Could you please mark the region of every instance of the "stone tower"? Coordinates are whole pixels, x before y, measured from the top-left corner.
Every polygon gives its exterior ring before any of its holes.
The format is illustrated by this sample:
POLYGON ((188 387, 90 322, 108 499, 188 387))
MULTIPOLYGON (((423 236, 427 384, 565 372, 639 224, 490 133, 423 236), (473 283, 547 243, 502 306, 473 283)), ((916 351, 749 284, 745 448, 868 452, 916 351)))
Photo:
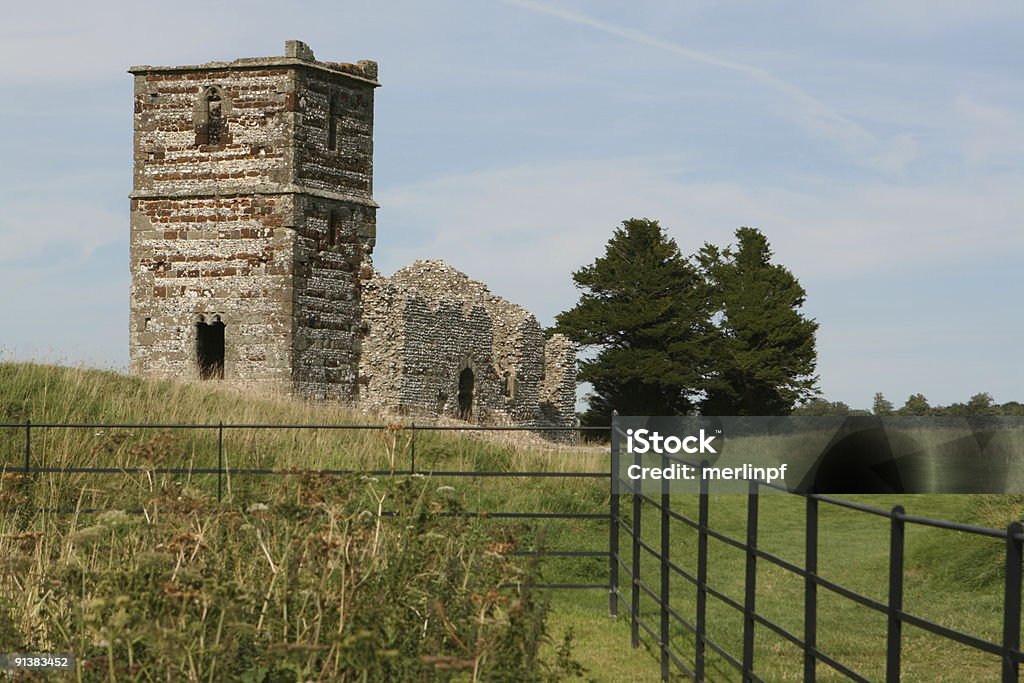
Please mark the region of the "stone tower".
POLYGON ((134 180, 131 198, 131 292, 130 347, 132 373, 142 376, 225 380, 318 398, 354 399, 358 393, 362 283, 373 275, 370 256, 375 242, 375 203, 372 198, 373 102, 378 83, 376 62, 336 63, 317 61, 309 47, 298 41, 287 41, 284 56, 171 67, 137 66, 129 70, 134 76, 134 180))

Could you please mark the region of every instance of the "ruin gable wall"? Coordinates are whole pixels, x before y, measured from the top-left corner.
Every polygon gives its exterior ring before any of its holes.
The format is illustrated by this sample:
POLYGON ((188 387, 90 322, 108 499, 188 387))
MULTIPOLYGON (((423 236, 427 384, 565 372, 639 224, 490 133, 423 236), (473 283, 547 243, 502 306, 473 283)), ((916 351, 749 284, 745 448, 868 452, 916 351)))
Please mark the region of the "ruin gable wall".
MULTIPOLYGON (((539 408, 545 389, 545 334, 534 316, 523 308, 494 295, 486 287, 440 261, 418 261, 387 278, 378 274, 363 291, 365 304, 361 403, 372 410, 398 407, 403 414, 426 417, 467 417, 460 399, 466 388, 460 383, 467 368, 473 375, 471 419, 485 423, 529 426, 572 418, 553 408, 545 418, 539 408)), ((554 397, 557 391, 548 388, 547 393, 554 397)))

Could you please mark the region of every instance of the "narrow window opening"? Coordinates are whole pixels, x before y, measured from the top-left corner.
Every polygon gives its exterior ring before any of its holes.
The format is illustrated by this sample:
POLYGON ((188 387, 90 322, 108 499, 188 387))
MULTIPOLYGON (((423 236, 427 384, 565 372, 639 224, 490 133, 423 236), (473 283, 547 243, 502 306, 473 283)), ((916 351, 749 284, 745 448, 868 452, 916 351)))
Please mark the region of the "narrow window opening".
POLYGON ((221 144, 223 136, 223 120, 222 103, 220 95, 215 91, 211 91, 207 96, 207 109, 208 113, 207 128, 207 134, 208 144, 213 145, 221 144))
POLYGON ((328 224, 328 247, 335 247, 338 243, 339 220, 337 214, 333 211, 329 213, 328 224))
POLYGON ((327 148, 332 151, 337 149, 337 100, 336 96, 332 95, 329 101, 327 133, 327 148))
POLYGON ((226 142, 226 115, 230 110, 230 102, 223 99, 220 89, 215 86, 211 86, 200 94, 194 112, 195 134, 195 145, 218 145, 226 142))
POLYGON ((510 399, 515 399, 515 379, 509 371, 505 371, 503 375, 503 396, 504 396, 510 399))
POLYGON ((202 316, 196 324, 196 355, 199 372, 201 379, 223 379, 224 375, 225 341, 225 324, 221 321, 219 316, 214 316, 214 320, 207 324, 202 316))
POLYGON ((467 421, 471 419, 472 415, 472 410, 474 386, 474 374, 471 368, 464 368, 459 375, 458 388, 458 400, 459 418, 467 421))

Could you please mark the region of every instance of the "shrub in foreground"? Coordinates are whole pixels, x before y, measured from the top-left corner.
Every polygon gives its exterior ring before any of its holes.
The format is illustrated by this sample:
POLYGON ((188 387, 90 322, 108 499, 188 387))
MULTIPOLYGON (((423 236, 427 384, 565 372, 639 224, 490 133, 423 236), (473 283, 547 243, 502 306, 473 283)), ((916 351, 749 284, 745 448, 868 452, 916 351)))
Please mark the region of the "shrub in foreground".
POLYGON ((465 517, 453 492, 421 478, 394 481, 297 475, 268 498, 224 507, 188 489, 174 488, 147 500, 144 516, 115 512, 93 515, 88 524, 66 517, 36 516, 27 524, 0 523, 0 651, 68 652, 77 655, 83 680, 234 680, 252 682, 324 680, 467 680, 530 681, 559 680, 582 673, 564 642, 551 663, 541 657, 548 605, 527 586, 537 580, 536 566, 509 554, 516 544, 514 532, 491 521, 465 517))

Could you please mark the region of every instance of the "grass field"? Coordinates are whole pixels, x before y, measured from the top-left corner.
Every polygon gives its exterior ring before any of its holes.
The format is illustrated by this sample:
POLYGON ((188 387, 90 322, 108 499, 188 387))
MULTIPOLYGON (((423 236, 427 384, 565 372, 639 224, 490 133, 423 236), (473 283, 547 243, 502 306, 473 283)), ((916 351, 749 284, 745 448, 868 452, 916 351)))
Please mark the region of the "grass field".
MULTIPOLYGON (((110 373, 25 364, 0 364, 0 422, 135 423, 336 424, 371 421, 341 409, 278 398, 252 397, 207 386, 142 381, 110 373)), ((936 529, 909 528, 907 539, 906 611, 997 642, 1002 628, 1002 548, 999 542, 936 529)), ((409 430, 344 431, 322 430, 225 431, 224 451, 227 467, 392 469, 407 469, 413 452, 409 430)), ((130 467, 215 466, 217 456, 217 430, 32 429, 32 465, 130 467)), ((606 450, 553 445, 530 436, 418 433, 415 437, 417 469, 524 471, 601 471, 609 465, 606 450)), ((603 681, 658 680, 658 663, 653 654, 630 649, 627 619, 609 620, 605 591, 552 591, 548 630, 556 644, 570 627, 574 634, 574 652, 590 679, 603 681)), ((176 477, 145 472, 131 475, 52 474, 35 478, 30 502, 45 507, 93 507, 118 510, 144 506, 157 495, 179 489, 216 506, 215 476, 176 477)), ((603 512, 608 506, 607 480, 564 478, 529 479, 480 477, 431 481, 469 510, 603 512)), ((881 517, 822 507, 819 569, 826 578, 884 602, 887 583, 888 522, 881 517)), ((819 648, 873 680, 884 677, 885 617, 821 590, 819 594, 819 648)), ((907 626, 904 630, 904 681, 982 681, 998 679, 1000 661, 907 626)), ((909 513, 1002 528, 1024 512, 1020 497, 931 495, 902 497, 860 496, 859 501, 885 508, 902 503, 909 513)), ((602 550, 607 548, 607 525, 597 520, 505 525, 507 540, 520 548, 602 550)), ((782 495, 762 497, 759 545, 798 564, 803 561, 803 500, 782 495)), ((758 575, 757 610, 795 633, 802 631, 803 585, 800 579, 761 562, 758 575)), ((0 520, 0 558, 14 546, 14 535, 33 528, 68 539, 96 525, 95 515, 46 516, 20 521, 9 515, 0 520)), ((757 643, 757 671, 768 681, 801 680, 802 661, 798 650, 760 628, 757 643)), ((232 475, 225 482, 225 508, 240 510, 279 507, 279 478, 232 475)), ((714 587, 742 601, 744 560, 742 552, 711 541, 710 574, 714 587)), ((543 567, 543 581, 606 583, 607 563, 601 558, 548 558, 543 567)), ((709 635, 735 654, 741 651, 742 619, 733 609, 714 600, 709 601, 709 635)), ((743 540, 747 502, 743 496, 713 496, 710 517, 715 529, 743 540)), ((25 428, 0 429, 0 463, 11 469, 22 466, 25 428)), ((672 557, 685 568, 693 570, 697 537, 679 525, 673 529, 672 557)), ((673 582, 673 607, 688 616, 693 614, 693 589, 680 580, 673 582)), ((709 680, 737 680, 734 670, 710 659, 709 680)), ((643 525, 645 539, 656 542, 656 511, 647 510, 643 525)), ((679 496, 671 504, 681 512, 696 516, 696 499, 679 496)), ((685 633, 678 631, 672 644, 685 655, 693 651, 685 633)), ((658 567, 646 557, 642 575, 655 579, 658 567)), ((844 680, 819 665, 819 680, 844 680)), ((656 624, 653 603, 644 598, 643 609, 656 624)), ((0 588, 10 599, 16 586, 7 580, 0 588)), ((135 525, 119 533, 139 534, 135 525)), ((244 552, 263 552, 255 545, 244 552)))

